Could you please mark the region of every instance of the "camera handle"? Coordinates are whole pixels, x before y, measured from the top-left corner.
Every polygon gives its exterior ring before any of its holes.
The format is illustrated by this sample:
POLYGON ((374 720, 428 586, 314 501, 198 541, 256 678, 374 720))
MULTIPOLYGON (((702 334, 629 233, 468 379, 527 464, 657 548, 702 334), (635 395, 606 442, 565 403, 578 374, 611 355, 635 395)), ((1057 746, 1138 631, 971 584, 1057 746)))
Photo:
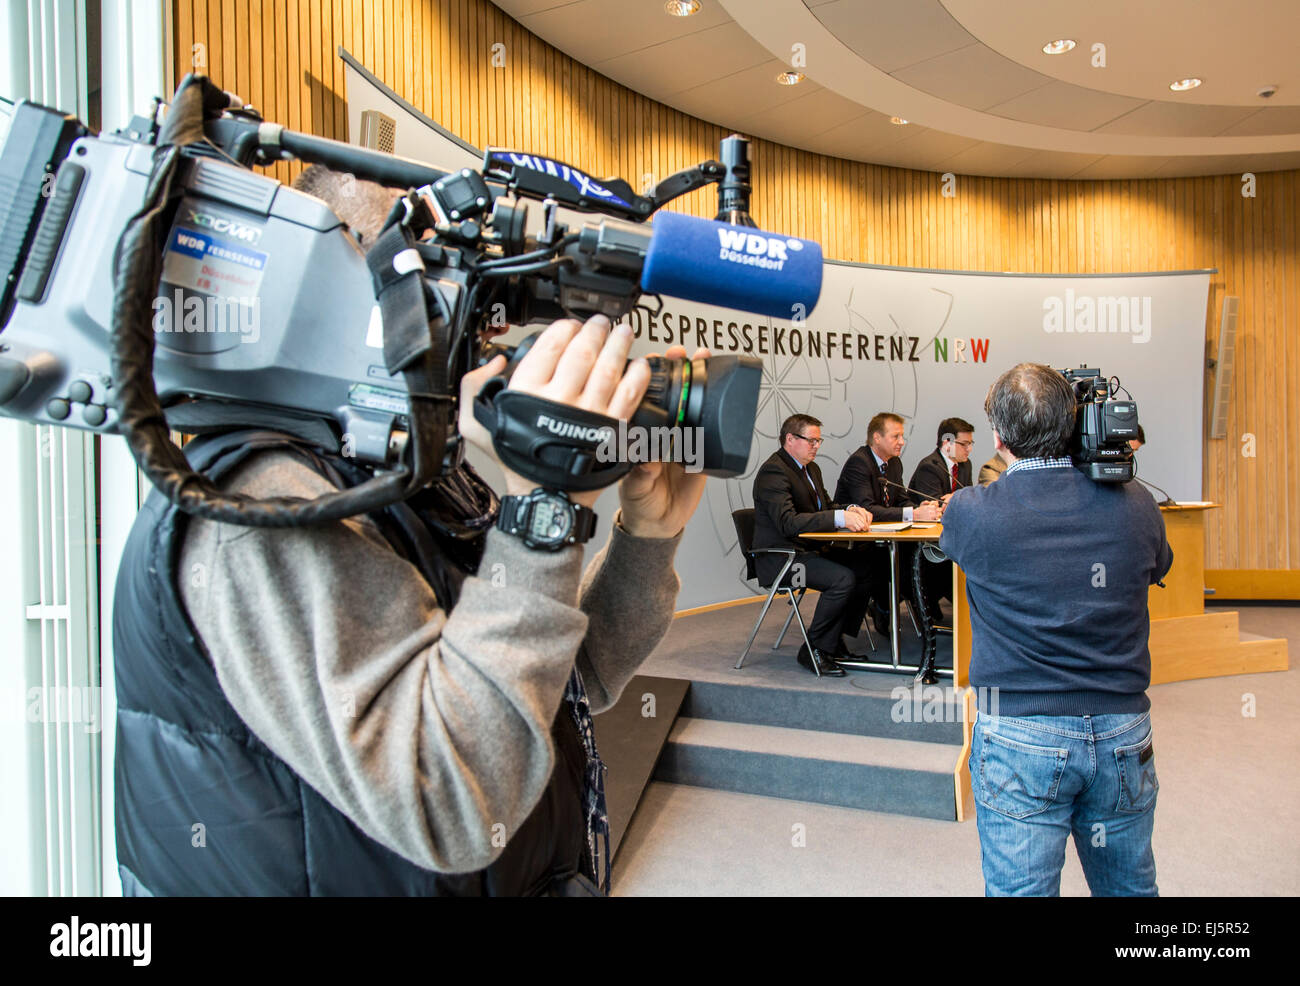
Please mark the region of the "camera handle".
POLYGON ((494 447, 503 464, 511 470, 549 490, 584 491, 604 488, 619 480, 630 471, 633 463, 618 455, 615 443, 618 435, 619 421, 612 417, 558 403, 520 391, 506 390, 507 378, 499 375, 487 381, 474 400, 473 414, 492 437, 494 447))

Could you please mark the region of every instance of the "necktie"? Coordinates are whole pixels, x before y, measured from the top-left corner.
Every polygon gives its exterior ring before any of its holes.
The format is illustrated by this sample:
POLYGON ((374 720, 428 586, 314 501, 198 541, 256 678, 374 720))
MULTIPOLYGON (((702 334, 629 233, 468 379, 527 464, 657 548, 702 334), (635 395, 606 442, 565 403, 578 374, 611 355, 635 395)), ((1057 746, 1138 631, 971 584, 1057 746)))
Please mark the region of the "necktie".
POLYGON ((890 506, 890 496, 888 484, 883 481, 886 476, 886 468, 884 463, 880 463, 879 468, 882 479, 881 487, 884 506, 890 506))
POLYGON ((958 467, 956 463, 953 463, 951 467, 951 474, 952 480, 951 491, 954 492, 959 488, 958 473, 958 467))
POLYGON ((818 511, 822 507, 820 495, 819 494, 816 485, 812 480, 806 466, 805 466, 803 470, 806 479, 813 492, 818 511))

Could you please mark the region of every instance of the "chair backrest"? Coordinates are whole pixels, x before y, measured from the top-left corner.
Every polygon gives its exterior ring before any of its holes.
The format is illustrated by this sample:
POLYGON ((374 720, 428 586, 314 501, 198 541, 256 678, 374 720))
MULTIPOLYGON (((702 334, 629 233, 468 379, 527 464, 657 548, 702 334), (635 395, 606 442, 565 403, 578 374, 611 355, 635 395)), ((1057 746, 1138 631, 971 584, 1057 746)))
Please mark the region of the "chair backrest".
POLYGON ((746 578, 755 580, 758 578, 754 557, 751 553, 755 527, 755 510, 751 508, 742 508, 731 512, 740 548, 744 555, 746 562, 746 578))

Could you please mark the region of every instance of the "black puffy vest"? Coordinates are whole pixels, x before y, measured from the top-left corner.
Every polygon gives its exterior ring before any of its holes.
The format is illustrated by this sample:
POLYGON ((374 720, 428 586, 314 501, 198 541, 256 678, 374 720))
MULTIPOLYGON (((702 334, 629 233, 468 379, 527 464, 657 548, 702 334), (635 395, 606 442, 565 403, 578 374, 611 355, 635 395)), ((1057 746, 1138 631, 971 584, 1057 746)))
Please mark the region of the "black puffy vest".
MULTIPOLYGON (((444 874, 422 868, 376 842, 311 787, 252 733, 225 698, 205 647, 190 622, 179 591, 177 565, 189 516, 152 490, 128 537, 117 581, 113 626, 118 710, 115 773, 115 815, 118 858, 126 892, 160 895, 518 895, 581 892, 591 887, 582 798, 585 751, 564 701, 551 730, 557 753, 553 777, 538 804, 492 866, 469 874, 444 874)), ((256 450, 297 447, 311 466, 338 486, 353 485, 365 475, 348 461, 308 450, 305 445, 278 433, 246 431, 192 441, 185 451, 194 468, 217 480, 256 450)), ((370 515, 398 553, 418 567, 448 609, 463 573, 451 577, 430 528, 407 503, 370 515)))

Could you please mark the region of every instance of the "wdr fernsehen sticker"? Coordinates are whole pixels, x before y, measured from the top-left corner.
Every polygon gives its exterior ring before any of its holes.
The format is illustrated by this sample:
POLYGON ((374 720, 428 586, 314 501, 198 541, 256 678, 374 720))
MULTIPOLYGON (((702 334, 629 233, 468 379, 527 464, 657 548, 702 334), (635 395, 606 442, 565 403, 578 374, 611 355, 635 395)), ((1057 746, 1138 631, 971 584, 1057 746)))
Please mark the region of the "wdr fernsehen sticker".
POLYGON ((185 227, 175 227, 172 232, 165 251, 162 279, 170 284, 211 295, 251 300, 258 295, 265 271, 267 254, 250 249, 238 243, 185 227))

